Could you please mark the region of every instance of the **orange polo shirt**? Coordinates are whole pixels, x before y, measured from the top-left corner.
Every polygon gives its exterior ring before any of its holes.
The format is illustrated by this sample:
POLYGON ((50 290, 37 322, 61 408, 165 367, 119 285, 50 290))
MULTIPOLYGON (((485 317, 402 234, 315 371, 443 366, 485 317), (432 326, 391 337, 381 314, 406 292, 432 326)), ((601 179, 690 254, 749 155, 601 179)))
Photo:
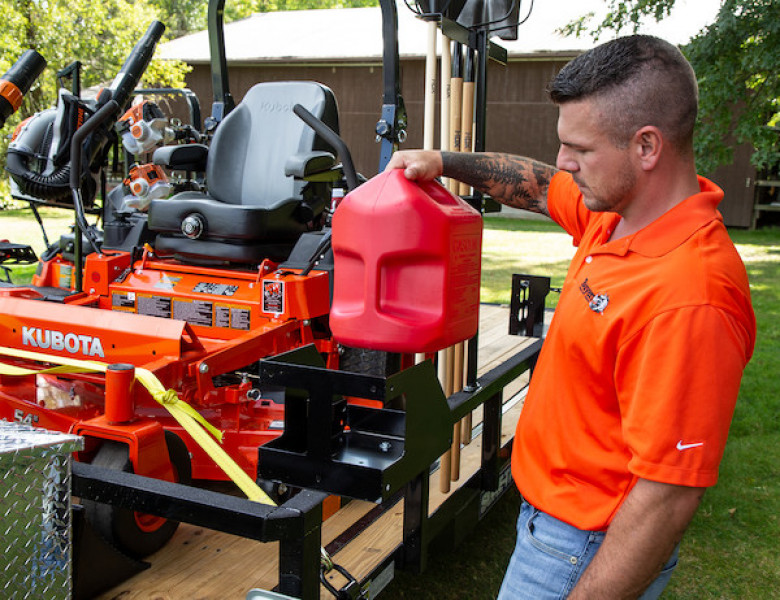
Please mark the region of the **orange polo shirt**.
POLYGON ((710 181, 699 177, 701 190, 635 234, 608 242, 620 215, 590 212, 584 205, 579 190, 569 174, 563 171, 553 177, 547 198, 551 217, 573 236, 576 250, 517 425, 512 458, 512 472, 521 494, 534 506, 582 530, 605 530, 638 478, 679 485, 702 487, 715 485, 743 371, 753 351, 755 326, 746 271, 716 209, 724 193, 710 181))

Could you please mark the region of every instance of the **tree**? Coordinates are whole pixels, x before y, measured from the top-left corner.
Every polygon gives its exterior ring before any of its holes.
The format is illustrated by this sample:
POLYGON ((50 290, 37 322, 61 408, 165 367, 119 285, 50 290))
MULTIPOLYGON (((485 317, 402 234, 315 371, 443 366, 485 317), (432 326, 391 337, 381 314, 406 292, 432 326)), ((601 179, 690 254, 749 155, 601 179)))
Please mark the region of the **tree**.
MULTIPOLYGON (((780 78, 778 71, 780 60, 780 0, 724 0, 715 21, 681 49, 693 66, 697 74, 700 92, 700 109, 696 140, 697 166, 700 172, 707 173, 732 160, 732 142, 753 144, 752 163, 759 169, 780 165, 777 132, 772 129, 780 125, 780 78)), ((606 31, 620 32, 624 30, 636 32, 643 21, 649 18, 660 20, 669 15, 676 0, 607 0, 609 9, 607 16, 594 27, 590 26, 591 14, 575 20, 566 28, 567 32, 579 35, 589 30, 595 40, 606 31)))
MULTIPOLYGON (((226 0, 224 7, 224 16, 226 23, 246 18, 255 13, 296 10, 358 7, 379 5, 377 0, 226 0)), ((206 28, 208 0, 148 0, 159 9, 174 38, 206 28)))
POLYGON ((150 0, 150 4, 160 9, 161 21, 165 23, 169 34, 171 38, 177 38, 192 32, 201 30, 206 28, 208 2, 204 0, 150 0))
MULTIPOLYGON (((4 16, 4 26, 0 34, 0 72, 4 72, 26 49, 31 48, 41 53, 48 62, 48 66, 25 99, 19 113, 6 124, 6 129, 11 131, 20 118, 54 105, 57 95, 56 72, 77 60, 82 63, 81 80, 82 88, 110 83, 116 75, 130 50, 153 20, 159 18, 159 10, 144 0, 0 0, 0 10, 4 16)), ((170 61, 153 61, 144 78, 144 84, 182 86, 188 67, 182 63, 170 61)))
POLYGON ((378 5, 378 0, 238 0, 234 2, 226 0, 225 13, 226 22, 242 19, 250 16, 254 13, 299 10, 341 8, 349 8, 378 5))
MULTIPOLYGON (((81 89, 99 85, 107 85, 114 79, 126 57, 152 21, 159 18, 159 10, 144 0, 0 0, 0 12, 4 17, 4 25, 0 33, 0 72, 4 73, 26 49, 35 49, 47 60, 48 66, 31 88, 17 113, 7 120, 0 141, 0 156, 4 157, 10 134, 22 119, 56 104, 58 91, 56 73, 77 60, 81 63, 81 89)), ((191 68, 179 61, 152 61, 144 76, 143 85, 183 87, 185 75, 191 68)), ((7 204, 7 180, 4 176, 0 181, 0 210, 7 204)))
POLYGON ((730 162, 732 153, 723 132, 733 131, 737 143, 749 142, 756 148, 751 161, 759 169, 777 166, 780 162, 777 133, 769 129, 780 125, 780 39, 780 0, 725 0, 716 21, 688 44, 683 50, 693 65, 699 79, 701 123, 698 133, 698 150, 702 160, 709 159, 708 166, 730 162))

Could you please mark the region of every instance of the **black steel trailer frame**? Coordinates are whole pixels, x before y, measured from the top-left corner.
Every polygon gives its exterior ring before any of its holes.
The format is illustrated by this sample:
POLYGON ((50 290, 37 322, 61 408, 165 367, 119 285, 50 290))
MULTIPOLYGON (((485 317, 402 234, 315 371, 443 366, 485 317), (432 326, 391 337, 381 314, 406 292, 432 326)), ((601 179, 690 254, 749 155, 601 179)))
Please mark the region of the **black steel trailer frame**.
MULTIPOLYGON (((81 498, 103 502, 264 542, 279 541, 279 593, 308 600, 320 597, 322 528, 322 503, 329 493, 306 488, 278 507, 269 506, 217 492, 171 483, 76 462, 72 466, 72 494, 81 498)), ((431 545, 449 527, 455 525, 464 532, 473 529, 492 503, 508 488, 511 480, 507 475, 510 442, 501 446, 501 429, 503 388, 533 367, 542 343, 538 337, 511 358, 476 380, 476 391, 462 391, 448 397, 447 404, 454 423, 479 406, 483 406, 481 467, 432 514, 428 514, 430 472, 410 473, 408 482, 397 492, 385 499, 359 523, 325 548, 330 553, 334 553, 384 512, 404 500, 403 541, 376 569, 359 581, 350 578, 345 586, 335 591, 337 598, 359 598, 377 577, 386 576, 386 569, 395 567, 420 571, 425 569, 431 545)), ((362 386, 366 376, 341 372, 342 377, 357 379, 362 386)), ((383 378, 373 378, 379 386, 383 378)), ((304 371, 315 367, 299 366, 304 371)))

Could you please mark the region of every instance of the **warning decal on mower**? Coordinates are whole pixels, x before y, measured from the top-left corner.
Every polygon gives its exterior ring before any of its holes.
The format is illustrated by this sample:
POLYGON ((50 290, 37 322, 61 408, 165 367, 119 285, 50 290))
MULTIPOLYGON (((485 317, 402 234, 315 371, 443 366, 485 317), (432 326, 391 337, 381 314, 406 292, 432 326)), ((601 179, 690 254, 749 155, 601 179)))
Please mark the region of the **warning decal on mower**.
POLYGON ((251 318, 251 311, 243 308, 231 307, 230 310, 231 318, 230 316, 231 327, 235 329, 246 330, 250 330, 251 318))
POLYGON ((191 324, 209 327, 213 326, 213 319, 214 307, 213 303, 209 302, 193 300, 193 301, 177 299, 173 303, 173 318, 183 320, 191 324))
POLYGON ((238 291, 239 287, 235 285, 221 284, 213 282, 199 282, 191 291, 199 293, 224 296, 233 296, 238 291))
POLYGON ((160 280, 154 284, 154 288, 158 289, 163 290, 173 291, 176 285, 181 279, 181 277, 172 277, 164 273, 163 273, 160 280))
POLYGON ((59 269, 59 287, 64 289, 68 289, 71 287, 72 271, 72 266, 65 264, 60 264, 59 269))
POLYGON ((216 306, 214 313, 214 326, 219 327, 226 328, 230 328, 230 311, 229 307, 225 306, 216 306))
POLYGON ((126 293, 116 293, 115 291, 112 295, 112 309, 117 310, 128 311, 135 312, 135 293, 131 292, 126 293))
POLYGON ((249 330, 251 319, 251 312, 249 309, 227 305, 216 305, 214 313, 214 324, 216 327, 229 328, 243 330, 249 330))
POLYGON ((138 314, 164 318, 171 318, 171 298, 162 296, 156 296, 137 294, 137 308, 138 314))
POLYGON ((278 314, 284 313, 284 282, 273 280, 263 280, 263 312, 278 314))
POLYGON ((183 320, 193 325, 247 331, 251 328, 251 307, 234 304, 221 304, 198 300, 132 292, 122 293, 113 292, 112 297, 112 310, 136 313, 140 315, 169 319, 183 320))

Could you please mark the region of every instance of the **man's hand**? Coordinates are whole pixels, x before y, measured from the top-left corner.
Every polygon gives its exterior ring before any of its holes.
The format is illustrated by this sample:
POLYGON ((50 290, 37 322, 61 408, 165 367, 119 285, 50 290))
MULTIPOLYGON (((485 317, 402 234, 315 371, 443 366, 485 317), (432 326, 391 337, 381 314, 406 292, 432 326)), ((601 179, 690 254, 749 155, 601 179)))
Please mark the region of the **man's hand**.
POLYGON ((611 598, 609 599, 637 598, 658 575, 682 537, 700 502, 705 489, 665 484, 639 479, 616 514, 596 555, 569 596, 571 600, 611 598))
POLYGON ((551 179, 557 171, 554 167, 531 159, 502 153, 448 152, 417 150, 395 152, 385 169, 403 169, 407 180, 432 180, 440 176, 448 177, 463 182, 485 194, 506 205, 536 212, 549 216, 547 208, 547 193, 551 179))
POLYGON ((406 151, 398 151, 393 154, 385 170, 392 169, 404 169, 404 174, 407 179, 414 180, 432 180, 442 175, 443 170, 441 153, 437 151, 413 150, 406 151))

